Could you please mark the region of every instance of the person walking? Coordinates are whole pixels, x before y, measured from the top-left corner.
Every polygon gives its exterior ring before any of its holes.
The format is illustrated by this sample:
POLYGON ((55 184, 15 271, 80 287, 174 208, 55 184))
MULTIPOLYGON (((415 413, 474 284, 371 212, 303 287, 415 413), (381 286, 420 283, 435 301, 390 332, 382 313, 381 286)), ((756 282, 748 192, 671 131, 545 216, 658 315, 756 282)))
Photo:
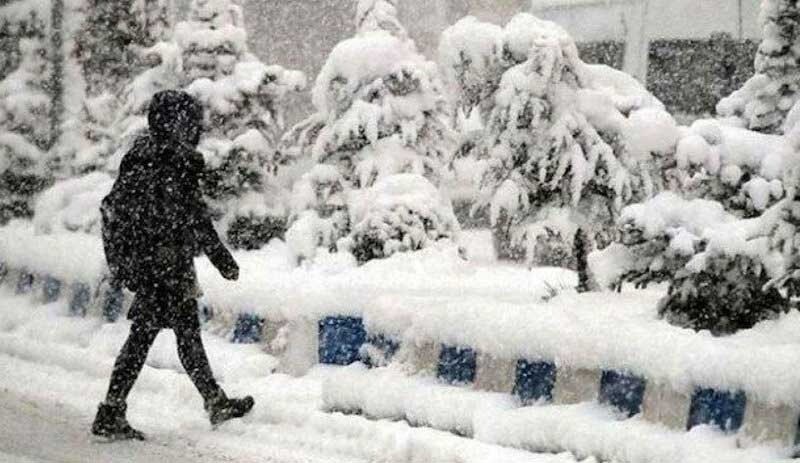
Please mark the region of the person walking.
POLYGON ((113 286, 128 288, 136 294, 127 317, 132 321, 130 333, 115 362, 106 398, 99 406, 91 431, 96 436, 112 439, 145 439, 144 434, 131 426, 126 419, 127 397, 143 367, 149 350, 161 329, 172 329, 176 335, 179 358, 186 372, 203 398, 211 424, 215 426, 229 419, 242 417, 253 408, 253 397, 229 398, 215 380, 202 342, 197 302, 200 294, 193 259, 204 252, 225 279, 238 280, 239 266, 217 235, 200 189, 200 178, 204 169, 203 157, 196 150, 202 131, 203 111, 198 101, 184 92, 168 90, 156 93, 148 109, 148 133, 139 137, 121 161, 118 177, 110 193, 104 198, 101 206, 104 248, 113 286))

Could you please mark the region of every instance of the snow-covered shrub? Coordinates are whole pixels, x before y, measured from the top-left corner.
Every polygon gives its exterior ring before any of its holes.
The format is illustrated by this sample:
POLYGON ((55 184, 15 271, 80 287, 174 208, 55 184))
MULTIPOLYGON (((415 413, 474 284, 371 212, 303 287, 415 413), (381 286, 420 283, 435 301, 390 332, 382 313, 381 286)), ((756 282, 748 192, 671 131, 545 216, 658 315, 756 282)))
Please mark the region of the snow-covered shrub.
POLYGON ((570 247, 576 225, 588 227, 593 241, 613 226, 614 219, 622 206, 651 196, 663 188, 662 166, 673 152, 679 136, 677 125, 661 104, 631 77, 602 65, 587 65, 580 60, 574 41, 561 27, 527 14, 519 14, 510 21, 501 34, 498 62, 512 64, 502 75, 485 122, 485 134, 475 149, 477 157, 487 160, 487 168, 483 178, 478 206, 490 209, 500 258, 519 258, 543 238, 541 234, 533 233, 528 224, 534 224, 538 230, 551 230, 551 236, 569 240, 556 248, 570 247), (544 210, 568 210, 569 220, 537 225, 544 210), (559 224, 572 224, 569 230, 558 229, 559 224))
POLYGON ((64 231, 100 234, 101 220, 100 207, 102 199, 110 192, 114 180, 109 174, 102 172, 94 172, 86 175, 64 180, 43 191, 36 199, 35 204, 33 221, 37 233, 43 234, 58 233, 64 231))
MULTIPOLYGON (((438 186, 454 149, 454 140, 449 124, 451 118, 435 64, 428 61, 420 54, 397 19, 394 1, 377 0, 363 0, 358 3, 356 22, 358 31, 355 37, 343 41, 335 47, 317 78, 312 94, 316 112, 289 132, 283 139, 281 151, 290 155, 310 158, 316 166, 294 190, 301 197, 293 201, 292 226, 303 230, 295 232, 290 230, 291 242, 302 235, 310 239, 296 245, 304 250, 313 249, 309 242, 335 247, 335 242, 351 233, 350 223, 337 214, 330 215, 319 210, 320 203, 306 199, 318 186, 319 173, 324 173, 326 181, 335 177, 340 191, 366 189, 395 174, 411 173, 423 176, 438 186), (313 220, 323 221, 314 226, 313 220)), ((335 205, 345 217, 351 205, 345 202, 335 205)))
POLYGON ((350 201, 350 220, 352 224, 352 230, 344 245, 356 258, 358 262, 363 263, 370 260, 388 257, 395 253, 420 250, 439 240, 457 238, 459 226, 454 214, 450 201, 442 197, 436 187, 423 177, 415 174, 398 174, 380 179, 373 187, 352 192, 355 197, 350 201))
POLYGON ((741 219, 726 211, 719 202, 700 199, 686 199, 667 191, 646 202, 625 207, 620 218, 620 237, 618 242, 590 256, 591 269, 601 285, 607 286, 630 282, 639 286, 666 281, 670 282, 668 292, 660 303, 659 312, 674 324, 698 330, 706 329, 715 334, 729 334, 788 310, 788 292, 778 290, 787 285, 797 261, 798 249, 794 237, 798 213, 797 202, 786 200, 777 203, 758 218, 741 219))
POLYGON ((332 250, 336 249, 337 242, 350 231, 350 220, 347 209, 348 184, 338 170, 333 166, 325 164, 316 164, 293 185, 290 221, 293 225, 287 232, 287 242, 300 260, 313 258, 317 248, 322 247, 332 250))
POLYGON ((795 0, 763 0, 761 4, 761 21, 763 37, 755 61, 755 75, 740 89, 721 101, 717 107, 717 112, 721 115, 732 119, 742 126, 753 130, 771 133, 780 132, 787 113, 800 98, 800 35, 798 24, 800 8, 795 0))
POLYGON ((32 213, 32 197, 49 183, 46 153, 51 142, 50 118, 51 98, 47 90, 52 69, 46 55, 45 37, 22 39, 19 44, 21 55, 19 67, 0 81, 0 223, 4 223, 14 217, 29 217, 32 213))
POLYGON ((794 163, 795 151, 789 139, 774 135, 769 135, 723 125, 713 120, 698 120, 686 131, 677 146, 674 165, 667 169, 667 175, 671 181, 671 188, 682 193, 685 198, 701 198, 720 202, 725 210, 739 217, 746 218, 757 216, 785 197, 788 189, 785 184, 785 174, 794 163))

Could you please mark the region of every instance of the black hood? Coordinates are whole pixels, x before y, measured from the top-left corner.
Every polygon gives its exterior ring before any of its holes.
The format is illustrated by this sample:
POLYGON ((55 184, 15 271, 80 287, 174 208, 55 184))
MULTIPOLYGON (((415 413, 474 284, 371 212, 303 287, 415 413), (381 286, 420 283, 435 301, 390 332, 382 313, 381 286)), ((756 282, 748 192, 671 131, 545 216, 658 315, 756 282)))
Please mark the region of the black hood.
POLYGON ((151 135, 160 143, 189 145, 192 149, 196 147, 202 133, 203 111, 201 104, 192 96, 182 91, 166 90, 154 95, 149 106, 148 115, 148 121, 151 135))

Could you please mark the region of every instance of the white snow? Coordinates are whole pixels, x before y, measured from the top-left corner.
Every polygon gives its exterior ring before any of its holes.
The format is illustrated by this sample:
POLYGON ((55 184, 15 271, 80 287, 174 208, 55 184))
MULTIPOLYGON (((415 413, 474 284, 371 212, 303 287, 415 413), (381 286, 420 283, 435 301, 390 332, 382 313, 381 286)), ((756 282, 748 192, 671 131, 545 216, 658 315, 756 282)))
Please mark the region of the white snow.
POLYGON ((679 138, 679 133, 677 123, 667 112, 660 108, 644 108, 631 114, 625 127, 626 140, 629 149, 636 158, 647 160, 653 153, 662 154, 669 154, 673 152, 679 138))
POLYGON ((425 62, 421 55, 417 54, 411 45, 384 31, 374 31, 340 42, 333 50, 317 78, 312 94, 315 107, 324 112, 332 111, 335 107, 334 95, 330 95, 334 80, 340 88, 341 92, 354 93, 362 82, 368 82, 391 74, 406 63, 429 69, 432 64, 425 62))
POLYGON ((50 275, 68 282, 79 281, 94 286, 99 280, 105 268, 105 260, 98 238, 90 234, 65 232, 48 234, 37 234, 29 223, 16 221, 0 229, 0 260, 14 270, 24 270, 40 275, 50 275))
POLYGON ((457 243, 460 229, 449 199, 443 196, 432 183, 420 175, 410 174, 399 174, 382 178, 371 188, 351 192, 349 212, 355 240, 362 234, 375 234, 382 239, 385 256, 400 252, 425 248, 440 240, 451 240, 457 243))
POLYGON ((387 368, 365 370, 360 366, 352 366, 334 373, 323 383, 323 401, 330 408, 360 410, 368 416, 387 419, 405 418, 411 422, 472 435, 475 440, 534 451, 553 453, 568 451, 579 458, 590 457, 590 461, 621 461, 633 463, 667 462, 704 463, 710 461, 737 463, 771 461, 782 461, 787 452, 776 446, 755 446, 742 450, 736 438, 723 435, 706 426, 700 426, 688 432, 672 430, 646 422, 639 417, 622 421, 609 408, 590 402, 573 405, 539 405, 523 407, 509 395, 478 391, 468 387, 456 387, 442 384, 427 374, 411 376, 395 363, 387 368))
POLYGON ((86 436, 98 402, 103 398, 115 356, 124 341, 129 323, 105 324, 98 319, 68 318, 66 304, 34 305, 28 298, 9 296, 4 287, 0 292, 0 366, 14 375, 0 375, 0 417, 13 417, 18 431, 30 430, 22 441, 12 429, 0 429, 0 459, 8 454, 37 461, 61 461, 76 458, 87 463, 115 461, 149 462, 162 457, 178 462, 248 461, 323 463, 383 461, 418 463, 439 462, 479 463, 488 461, 558 463, 575 461, 571 456, 538 455, 478 442, 429 429, 414 429, 403 423, 373 422, 361 417, 326 413, 322 410, 321 383, 332 371, 320 367, 299 380, 272 373, 277 361, 254 345, 235 345, 213 335, 203 334, 211 363, 222 385, 232 395, 253 394, 257 403, 253 412, 247 417, 212 430, 203 411, 201 399, 182 370, 176 354, 175 338, 168 332, 160 334, 129 400, 128 419, 151 437, 147 443, 92 444, 86 436))
POLYGON ((67 232, 82 232, 97 235, 100 231, 100 205, 103 198, 110 192, 114 179, 106 173, 96 172, 80 177, 75 177, 58 183, 43 192, 38 196, 35 204, 33 224, 38 234, 45 234, 67 232))

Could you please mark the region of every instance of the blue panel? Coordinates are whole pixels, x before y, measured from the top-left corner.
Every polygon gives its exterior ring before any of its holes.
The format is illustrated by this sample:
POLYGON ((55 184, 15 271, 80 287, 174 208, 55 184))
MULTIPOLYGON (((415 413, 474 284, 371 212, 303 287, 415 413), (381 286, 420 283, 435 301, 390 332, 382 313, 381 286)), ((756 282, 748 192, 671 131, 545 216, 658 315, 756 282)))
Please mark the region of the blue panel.
POLYGON ((328 317, 319 321, 319 347, 318 354, 320 364, 347 365, 360 361, 360 349, 366 341, 366 331, 361 318, 353 317, 328 317))
POLYGON ((362 359, 370 367, 388 364, 392 359, 400 347, 399 341, 391 337, 386 336, 382 334, 369 334, 367 342, 370 345, 376 350, 380 352, 380 358, 371 358, 369 355, 362 359))
POLYGON ((715 426, 725 432, 736 432, 742 424, 746 405, 746 394, 741 391, 719 391, 708 388, 697 388, 693 395, 689 413, 687 429, 691 429, 695 426, 705 424, 715 426))
POLYGON ((474 382, 476 370, 476 352, 470 348, 464 348, 442 345, 438 366, 437 376, 441 379, 452 384, 466 384, 474 382))
POLYGON ((19 275, 17 282, 16 289, 16 294, 27 294, 31 292, 33 286, 34 280, 34 275, 26 271, 22 271, 19 275))
POLYGON ((531 362, 522 359, 517 361, 516 372, 516 379, 513 393, 521 400, 523 404, 528 404, 539 401, 544 401, 548 402, 552 401, 554 388, 556 380, 556 367, 554 363, 548 362, 531 362))
POLYGON ((91 290, 89 286, 84 283, 77 282, 72 284, 72 297, 69 308, 69 313, 74 316, 85 316, 88 310, 91 298, 91 290))
POLYGON ((632 417, 640 412, 646 386, 646 382, 643 378, 630 374, 614 371, 603 371, 601 378, 599 397, 599 402, 613 406, 628 417, 632 417))
POLYGON ((105 291, 103 305, 103 316, 105 320, 112 323, 117 321, 123 310, 124 294, 122 289, 109 286, 105 291))
POLYGON ((43 297, 45 303, 51 303, 56 301, 59 297, 62 285, 61 281, 51 276, 47 276, 44 280, 43 285, 43 297))
POLYGON ((263 328, 265 321, 264 319, 254 314, 243 313, 238 316, 233 335, 232 341, 235 343, 249 344, 253 343, 257 343, 261 341, 263 328))

